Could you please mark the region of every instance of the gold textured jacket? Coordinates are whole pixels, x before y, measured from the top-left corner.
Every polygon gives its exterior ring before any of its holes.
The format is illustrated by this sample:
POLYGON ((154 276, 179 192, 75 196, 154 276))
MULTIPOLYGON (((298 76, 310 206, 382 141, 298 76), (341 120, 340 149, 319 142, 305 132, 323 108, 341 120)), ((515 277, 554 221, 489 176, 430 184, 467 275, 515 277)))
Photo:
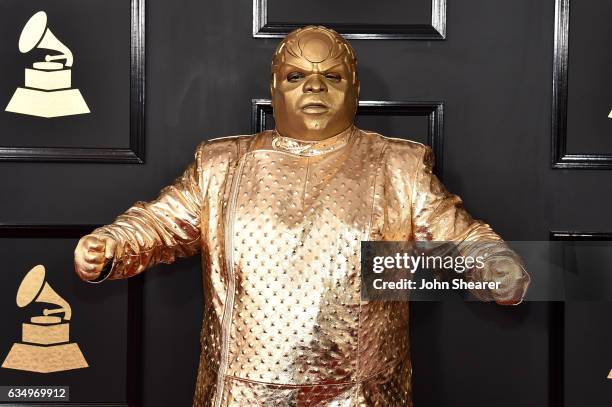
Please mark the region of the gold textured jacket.
MULTIPOLYGON (((424 240, 469 242, 500 239, 487 224, 472 219, 457 196, 448 193, 431 171, 434 157, 430 148, 418 143, 383 136, 351 127, 342 133, 320 142, 308 142, 281 136, 273 131, 203 141, 196 151, 194 163, 153 202, 137 202, 111 224, 98 229, 93 233, 111 236, 119 242, 112 268, 103 279, 119 279, 135 275, 157 263, 170 263, 178 256, 189 256, 201 251, 204 295, 201 353, 193 406, 412 406, 411 367, 408 331, 408 302, 368 302, 360 300, 360 241, 365 240, 424 240)), ((510 283, 521 299, 530 280, 528 274, 510 283)))

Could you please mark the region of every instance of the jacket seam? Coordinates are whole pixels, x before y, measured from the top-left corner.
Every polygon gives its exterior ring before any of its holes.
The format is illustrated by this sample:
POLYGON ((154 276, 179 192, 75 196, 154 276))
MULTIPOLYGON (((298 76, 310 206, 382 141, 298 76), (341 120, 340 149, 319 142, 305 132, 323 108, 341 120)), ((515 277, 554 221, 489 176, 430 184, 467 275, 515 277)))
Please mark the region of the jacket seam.
POLYGON ((381 369, 360 379, 354 381, 350 381, 331 383, 318 383, 304 384, 286 383, 266 382, 249 379, 236 376, 219 373, 223 375, 224 379, 232 379, 238 381, 246 382, 254 384, 276 386, 281 386, 297 388, 301 388, 317 386, 339 386, 354 385, 362 383, 367 381, 377 376, 382 373, 389 371, 391 371, 396 367, 392 366, 381 369))
MULTIPOLYGON (((370 218, 366 232, 366 241, 369 241, 370 235, 374 217, 374 209, 376 197, 376 183, 382 167, 382 159, 383 155, 389 143, 385 143, 381 149, 377 162, 377 166, 373 182, 372 202, 370 209, 370 218)), ((362 322, 362 301, 361 297, 362 291, 362 287, 360 283, 359 290, 359 298, 358 321, 358 330, 357 353, 357 378, 359 379, 361 372, 361 347, 360 347, 362 328, 361 330, 362 322)), ((360 277, 362 271, 360 269, 360 277)))

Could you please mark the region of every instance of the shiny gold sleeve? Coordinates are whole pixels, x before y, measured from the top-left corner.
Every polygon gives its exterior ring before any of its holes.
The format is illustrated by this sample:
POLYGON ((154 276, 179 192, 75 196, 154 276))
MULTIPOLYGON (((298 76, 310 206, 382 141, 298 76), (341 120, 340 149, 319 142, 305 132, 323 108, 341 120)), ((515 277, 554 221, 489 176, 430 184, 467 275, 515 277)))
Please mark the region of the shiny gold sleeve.
POLYGON ((414 177, 412 196, 412 225, 415 240, 421 240, 454 242, 462 256, 483 257, 485 266, 480 269, 475 268, 468 271, 465 277, 469 281, 489 281, 501 283, 498 290, 473 290, 472 293, 478 298, 484 301, 495 301, 501 304, 517 304, 521 302, 531 281, 519 256, 509 248, 499 235, 495 233, 489 225, 479 220, 473 219, 463 206, 462 200, 456 195, 450 193, 433 173, 434 155, 430 147, 424 146, 421 158, 418 162, 414 177))
POLYGON ((94 230, 91 234, 109 236, 118 242, 114 258, 110 267, 105 268, 100 280, 127 278, 133 276, 158 263, 171 263, 177 258, 196 254, 200 248, 200 221, 203 196, 201 162, 203 143, 197 149, 194 162, 189 165, 182 175, 170 185, 162 189, 158 197, 150 202, 139 201, 118 217, 113 223, 94 230))

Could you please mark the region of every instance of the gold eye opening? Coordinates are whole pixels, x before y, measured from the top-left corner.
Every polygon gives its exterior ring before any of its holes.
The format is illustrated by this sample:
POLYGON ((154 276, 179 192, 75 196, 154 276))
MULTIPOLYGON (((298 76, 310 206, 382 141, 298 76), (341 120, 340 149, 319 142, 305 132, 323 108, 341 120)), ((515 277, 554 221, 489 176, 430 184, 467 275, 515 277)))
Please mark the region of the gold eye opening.
POLYGON ((296 82, 304 78, 305 77, 304 73, 296 71, 293 71, 288 74, 286 78, 287 78, 287 81, 292 82, 296 82))

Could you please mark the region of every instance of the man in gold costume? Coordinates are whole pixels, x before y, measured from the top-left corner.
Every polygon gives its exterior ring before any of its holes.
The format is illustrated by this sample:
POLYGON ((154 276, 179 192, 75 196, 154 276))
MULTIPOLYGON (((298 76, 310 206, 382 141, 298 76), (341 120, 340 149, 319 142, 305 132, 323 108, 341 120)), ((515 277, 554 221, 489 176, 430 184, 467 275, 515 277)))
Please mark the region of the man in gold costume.
POLYGON ((271 87, 276 129, 255 134, 212 139, 200 143, 193 163, 152 202, 137 202, 113 222, 82 238, 75 251, 75 270, 82 279, 93 282, 131 277, 158 263, 172 263, 176 258, 201 253, 204 295, 201 353, 193 406, 412 406, 412 399, 407 302, 361 301, 360 241, 456 241, 463 256, 476 251, 486 258, 484 269, 467 272, 470 281, 500 281, 500 290, 480 292, 479 298, 503 304, 517 304, 522 300, 530 280, 519 259, 487 224, 473 219, 463 208, 460 198, 449 193, 432 172, 434 157, 430 148, 419 143, 387 137, 353 126, 360 91, 354 52, 348 42, 333 30, 311 26, 291 32, 279 45, 273 57, 271 87))

